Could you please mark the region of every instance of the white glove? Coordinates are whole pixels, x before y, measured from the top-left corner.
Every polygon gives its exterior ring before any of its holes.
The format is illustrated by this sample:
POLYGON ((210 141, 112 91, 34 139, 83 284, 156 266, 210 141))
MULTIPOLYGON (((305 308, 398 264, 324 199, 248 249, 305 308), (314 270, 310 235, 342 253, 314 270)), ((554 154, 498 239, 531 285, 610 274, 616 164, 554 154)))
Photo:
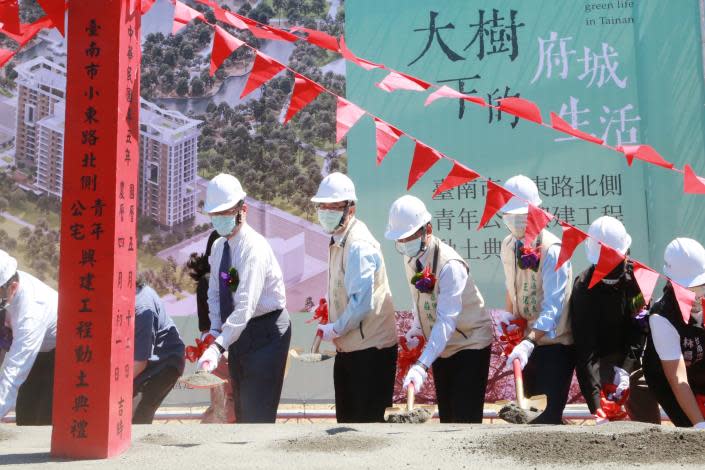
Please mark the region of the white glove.
POLYGON ((496 314, 499 323, 503 323, 509 325, 511 321, 515 320, 517 317, 513 314, 510 312, 503 310, 498 310, 496 314))
POLYGON ((216 345, 212 345, 207 348, 199 359, 197 364, 197 368, 204 371, 208 372, 212 372, 217 366, 221 356, 222 355, 216 345))
POLYGON ((513 365, 514 359, 519 359, 522 371, 527 363, 535 347, 534 343, 528 340, 524 340, 516 346, 508 357, 505 366, 505 370, 509 371, 513 370, 513 365))
POLYGON ((705 430, 705 420, 694 425, 693 428, 699 430, 705 430))
POLYGON ((206 339, 209 335, 213 337, 213 339, 217 338, 221 333, 219 331, 215 330, 211 330, 207 332, 202 332, 201 338, 200 339, 202 342, 206 340, 206 339))
POLYGON ((322 339, 329 342, 341 336, 336 332, 334 328, 334 324, 318 324, 317 330, 322 332, 322 339))
POLYGON ((419 337, 423 335, 423 330, 419 327, 413 327, 406 332, 405 336, 406 342, 408 349, 415 349, 419 344, 419 337))
MULTIPOLYGON (((613 382, 617 387, 616 391, 612 394, 615 400, 621 399, 622 395, 625 391, 629 389, 630 381, 630 374, 626 371, 614 365, 613 368, 615 373, 614 377, 613 382)), ((613 398, 607 397, 611 400, 613 398)))
POLYGON ((416 392, 420 391, 427 377, 427 373, 421 365, 415 364, 409 370, 404 380, 403 384, 403 388, 407 389, 410 383, 414 383, 414 388, 416 392))

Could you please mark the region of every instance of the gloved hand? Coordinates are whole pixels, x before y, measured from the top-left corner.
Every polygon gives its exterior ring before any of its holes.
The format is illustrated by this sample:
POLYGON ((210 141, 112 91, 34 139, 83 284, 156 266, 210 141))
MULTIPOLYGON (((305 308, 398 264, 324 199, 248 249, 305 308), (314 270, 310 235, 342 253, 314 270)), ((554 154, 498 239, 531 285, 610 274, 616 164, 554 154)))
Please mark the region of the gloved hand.
POLYGON ((623 393, 629 389, 630 381, 630 374, 626 371, 616 366, 613 367, 615 373, 613 381, 614 385, 617 387, 614 393, 607 398, 614 401, 621 399, 623 393))
POLYGON ((201 342, 205 343, 209 341, 209 344, 217 338, 220 334, 221 333, 216 330, 211 330, 206 332, 202 332, 200 340, 201 340, 201 342), (213 340, 208 340, 209 336, 213 340))
POLYGON ((705 430, 705 421, 701 422, 700 422, 694 425, 693 428, 699 430, 705 430))
POLYGON ((496 313, 499 323, 503 323, 509 325, 511 321, 516 319, 517 317, 512 313, 504 310, 500 310, 496 313))
POLYGON ((419 327, 413 327, 405 333, 406 344, 409 349, 415 349, 419 344, 419 337, 423 335, 423 330, 419 327))
POLYGON ((602 408, 598 408, 596 411, 595 416, 595 425, 600 425, 609 423, 609 420, 605 412, 602 408))
POLYGON ((333 324, 319 324, 316 329, 322 333, 322 339, 329 342, 340 336, 335 330, 333 324))
POLYGON ((535 347, 534 343, 528 340, 524 340, 516 346, 508 357, 505 366, 505 370, 509 371, 513 370, 513 365, 514 359, 519 359, 522 370, 523 370, 527 363, 535 347))
POLYGON ((217 366, 221 356, 220 350, 218 349, 216 345, 212 345, 207 348, 199 359, 197 365, 198 369, 203 370, 207 372, 212 372, 217 366))
POLYGON ((421 365, 415 363, 409 370, 403 382, 403 388, 407 389, 410 383, 414 383, 414 388, 416 392, 420 391, 427 377, 427 373, 421 365))

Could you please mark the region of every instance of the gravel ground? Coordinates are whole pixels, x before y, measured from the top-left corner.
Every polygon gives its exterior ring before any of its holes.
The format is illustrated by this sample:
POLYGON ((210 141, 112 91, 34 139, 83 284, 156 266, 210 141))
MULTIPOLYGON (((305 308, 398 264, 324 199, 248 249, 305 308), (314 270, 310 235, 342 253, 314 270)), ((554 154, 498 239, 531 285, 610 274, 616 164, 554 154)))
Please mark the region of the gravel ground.
POLYGON ((279 425, 212 425, 180 424, 133 426, 133 446, 128 452, 116 458, 102 461, 54 461, 49 454, 50 428, 19 428, 9 425, 0 426, 0 467, 25 468, 51 467, 124 469, 227 468, 304 470, 353 468, 358 469, 487 469, 524 467, 537 468, 626 468, 630 467, 655 468, 677 465, 681 468, 701 468, 705 459, 705 433, 627 423, 593 426, 533 427, 514 425, 448 425, 429 423, 421 425, 404 424, 342 425, 311 424, 279 425))

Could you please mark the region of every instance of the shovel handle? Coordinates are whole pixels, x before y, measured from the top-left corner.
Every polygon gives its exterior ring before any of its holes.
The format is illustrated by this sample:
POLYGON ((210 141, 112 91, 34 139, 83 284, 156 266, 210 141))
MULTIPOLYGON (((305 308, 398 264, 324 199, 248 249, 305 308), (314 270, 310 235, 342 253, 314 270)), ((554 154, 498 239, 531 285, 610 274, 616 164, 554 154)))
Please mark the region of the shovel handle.
POLYGON ((414 407, 415 397, 415 388, 413 383, 408 384, 407 393, 407 410, 408 412, 412 411, 414 407))
POLYGON ((526 399, 524 393, 524 389, 522 369, 520 360, 516 357, 513 361, 513 370, 515 382, 516 399, 518 404, 521 409, 526 409, 526 399))
POLYGON ((320 346, 322 339, 323 334, 321 330, 318 330, 311 348, 311 353, 314 354, 318 354, 319 352, 320 346))

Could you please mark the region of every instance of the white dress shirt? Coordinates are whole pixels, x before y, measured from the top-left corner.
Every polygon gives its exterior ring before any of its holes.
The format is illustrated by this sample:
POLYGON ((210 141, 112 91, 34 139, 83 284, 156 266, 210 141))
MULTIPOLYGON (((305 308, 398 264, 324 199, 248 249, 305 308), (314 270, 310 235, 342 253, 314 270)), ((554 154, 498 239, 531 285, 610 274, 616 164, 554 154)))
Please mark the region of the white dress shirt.
POLYGON ((6 308, 6 326, 12 329, 13 339, 11 347, 5 359, 4 366, 0 375, 0 418, 4 417, 15 405, 19 388, 27 378, 39 352, 48 352, 56 348, 56 331, 58 296, 57 292, 30 274, 19 271, 19 288, 11 302, 6 308))
POLYGON ((233 294, 234 309, 223 325, 220 315, 219 286, 219 270, 225 239, 221 237, 215 241, 209 261, 211 268, 208 292, 209 315, 212 329, 221 331, 221 335, 215 340, 225 349, 238 340, 247 323, 251 319, 279 309, 284 309, 286 305, 285 289, 282 272, 272 249, 266 239, 244 222, 242 227, 236 235, 228 241, 231 253, 232 266, 237 270, 239 277, 239 286, 233 294))
MULTIPOLYGON (((433 363, 445 349, 456 328, 457 320, 462 310, 462 295, 467 283, 468 272, 465 265, 457 260, 450 260, 441 269, 438 275, 438 293, 436 313, 437 317, 419 361, 430 368, 433 363)), ((426 250, 418 260, 426 267, 431 250, 426 250)), ((421 329, 418 313, 414 304, 414 329, 421 329)), ((410 262, 415 263, 416 258, 412 258, 410 262)))

